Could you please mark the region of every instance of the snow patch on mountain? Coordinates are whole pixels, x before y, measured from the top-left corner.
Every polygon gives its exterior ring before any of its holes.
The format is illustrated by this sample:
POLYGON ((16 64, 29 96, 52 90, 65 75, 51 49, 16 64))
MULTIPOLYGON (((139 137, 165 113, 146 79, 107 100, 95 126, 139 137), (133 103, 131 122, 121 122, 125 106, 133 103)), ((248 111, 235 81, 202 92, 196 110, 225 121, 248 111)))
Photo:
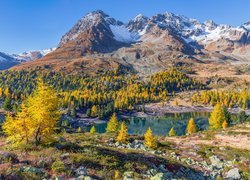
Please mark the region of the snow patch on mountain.
POLYGON ((137 33, 130 32, 125 26, 111 25, 110 24, 110 28, 113 34, 115 39, 120 42, 128 43, 135 42, 138 40, 139 36, 137 33))
POLYGON ((230 33, 232 32, 236 32, 243 33, 246 31, 242 28, 238 27, 234 28, 230 26, 226 25, 220 25, 213 29, 211 30, 210 28, 206 27, 203 29, 201 34, 197 35, 193 35, 186 39, 185 39, 188 43, 192 41, 195 41, 200 42, 204 44, 208 44, 207 43, 216 41, 222 38, 231 40, 235 40, 235 37, 230 33))
POLYGON ((15 55, 12 55, 14 58, 20 61, 28 61, 37 59, 41 58, 50 53, 54 51, 57 48, 48 48, 50 49, 40 50, 33 50, 21 53, 17 55, 13 54, 15 55))

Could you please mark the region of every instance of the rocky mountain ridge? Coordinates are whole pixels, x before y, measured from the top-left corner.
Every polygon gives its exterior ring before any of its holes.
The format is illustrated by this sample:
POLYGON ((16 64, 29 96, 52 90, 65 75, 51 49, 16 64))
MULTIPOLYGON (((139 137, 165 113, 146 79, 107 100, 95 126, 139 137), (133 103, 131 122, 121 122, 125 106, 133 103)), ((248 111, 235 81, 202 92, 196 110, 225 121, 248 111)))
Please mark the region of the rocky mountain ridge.
POLYGON ((195 19, 189 18, 171 13, 158 14, 151 17, 147 17, 140 14, 133 19, 126 23, 116 20, 102 11, 94 11, 81 18, 61 39, 57 49, 43 58, 14 67, 14 69, 22 69, 42 67, 50 68, 56 70, 65 70, 73 71, 77 69, 81 71, 98 68, 102 69, 113 68, 111 64, 118 64, 132 69, 136 72, 146 74, 156 72, 164 69, 171 64, 181 62, 195 63, 210 60, 218 62, 250 63, 250 39, 249 22, 237 27, 233 27, 229 25, 219 25, 210 20, 202 23, 195 19), (95 63, 95 67, 91 66, 95 63))

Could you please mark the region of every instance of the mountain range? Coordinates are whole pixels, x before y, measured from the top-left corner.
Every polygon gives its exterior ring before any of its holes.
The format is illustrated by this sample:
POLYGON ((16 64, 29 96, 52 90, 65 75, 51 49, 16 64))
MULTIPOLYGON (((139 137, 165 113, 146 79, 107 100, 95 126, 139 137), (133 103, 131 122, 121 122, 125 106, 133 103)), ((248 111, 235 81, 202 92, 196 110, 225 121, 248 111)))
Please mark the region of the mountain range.
POLYGON ((0 70, 4 70, 16 65, 21 64, 21 63, 29 61, 38 59, 43 57, 49 53, 55 50, 55 48, 49 48, 51 49, 41 50, 36 50, 25 52, 18 54, 14 54, 10 55, 2 52, 0 52, 0 70))
POLYGON ((61 39, 57 48, 43 53, 39 51, 26 53, 16 56, 12 56, 9 61, 10 65, 5 67, 5 69, 13 65, 15 65, 12 69, 16 70, 25 69, 52 69, 57 71, 70 72, 85 72, 89 73, 112 69, 119 67, 132 71, 141 75, 147 75, 164 69, 175 64, 189 64, 190 66, 194 64, 215 63, 250 64, 250 22, 245 23, 241 26, 235 27, 229 25, 217 24, 211 20, 202 23, 195 19, 167 12, 162 14, 158 14, 151 17, 147 17, 141 14, 132 19, 128 23, 124 23, 113 18, 102 11, 94 11, 86 15, 77 22, 61 39), (13 59, 20 61, 16 64, 12 63, 13 59), (38 60, 30 61, 34 59, 38 60))

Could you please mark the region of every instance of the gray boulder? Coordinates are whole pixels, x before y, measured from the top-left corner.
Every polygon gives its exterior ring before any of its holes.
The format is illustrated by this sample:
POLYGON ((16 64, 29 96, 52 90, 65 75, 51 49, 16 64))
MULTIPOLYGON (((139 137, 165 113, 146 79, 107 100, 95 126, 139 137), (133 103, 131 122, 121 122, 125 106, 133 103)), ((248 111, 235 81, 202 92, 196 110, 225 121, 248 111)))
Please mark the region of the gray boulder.
POLYGON ((122 146, 122 143, 121 143, 117 141, 115 144, 116 147, 118 147, 122 146))
POLYGON ((134 172, 132 171, 126 171, 128 172, 124 172, 123 176, 123 180, 134 180, 134 172))
POLYGON ((222 169, 224 165, 224 163, 216 156, 213 156, 209 157, 209 158, 211 162, 211 166, 212 165, 214 169, 222 169))
POLYGON ((240 173, 238 168, 234 168, 230 170, 226 173, 226 178, 229 179, 233 179, 234 180, 242 178, 241 177, 240 173))
POLYGON ((82 166, 80 167, 75 171, 78 176, 87 176, 88 175, 87 170, 85 167, 82 166))

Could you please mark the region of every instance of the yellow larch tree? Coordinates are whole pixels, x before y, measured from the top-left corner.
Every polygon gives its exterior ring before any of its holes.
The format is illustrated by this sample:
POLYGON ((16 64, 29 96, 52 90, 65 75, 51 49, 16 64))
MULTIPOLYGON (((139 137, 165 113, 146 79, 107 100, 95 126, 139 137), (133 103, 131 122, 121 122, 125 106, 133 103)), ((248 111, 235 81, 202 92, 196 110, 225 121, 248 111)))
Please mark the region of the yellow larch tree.
POLYGON ((228 123, 228 116, 227 109, 223 107, 221 103, 217 103, 215 107, 214 108, 213 112, 212 112, 210 117, 209 120, 210 129, 217 129, 222 128, 222 125, 224 121, 227 121, 228 123))
POLYGON ((36 145, 37 145, 43 140, 49 140, 52 136, 53 135, 56 128, 56 125, 59 119, 61 114, 59 111, 59 102, 55 91, 49 86, 44 83, 40 80, 38 80, 37 84, 37 88, 33 94, 27 99, 29 112, 32 118, 32 125, 31 125, 33 132, 36 145))
POLYGON ((175 133, 174 127, 172 127, 169 132, 168 135, 171 137, 176 136, 176 131, 175 133))
POLYGON ((223 129, 225 129, 229 126, 228 125, 227 121, 223 121, 222 126, 223 129))
POLYGON ((91 135, 92 134, 95 134, 96 133, 96 129, 95 126, 92 126, 90 130, 91 135))
POLYGON ((94 105, 91 109, 91 115, 92 117, 96 117, 98 114, 98 109, 96 105, 94 105))
POLYGON ((120 172, 117 170, 115 170, 114 176, 114 180, 120 180, 120 172))
POLYGON ((190 118, 189 122, 188 123, 186 131, 188 134, 192 134, 197 132, 197 127, 195 123, 194 118, 190 118))
POLYGON ((3 95, 3 90, 0 86, 0 97, 4 96, 3 95))
POLYGON ((119 124, 116 114, 114 113, 111 117, 107 125, 107 127, 106 131, 109 132, 117 132, 118 128, 119 128, 119 124))
POLYGON ((126 143, 128 138, 128 129, 125 123, 126 122, 122 122, 121 127, 118 134, 117 139, 117 141, 122 143, 126 143))
POLYGON ((11 117, 13 116, 8 115, 4 124, 3 125, 3 130, 7 136, 7 140, 11 142, 14 146, 17 146, 21 144, 27 144, 31 141, 32 137, 32 134, 29 128, 31 124, 31 118, 25 103, 23 103, 20 108, 20 112, 18 112, 16 117, 11 117))
POLYGON ((175 99, 173 103, 175 107, 176 106, 179 106, 179 103, 177 99, 175 99))
POLYGON ((10 97, 11 93, 10 95, 10 91, 9 88, 6 88, 4 92, 5 97, 10 97))
POLYGON ((20 110, 15 117, 8 117, 6 121, 3 126, 3 129, 6 134, 8 138, 13 144, 28 143, 34 143, 38 145, 42 142, 48 142, 55 133, 56 125, 59 119, 61 114, 59 110, 58 99, 55 91, 49 86, 44 83, 38 79, 37 88, 32 95, 28 97, 26 101, 22 105, 20 110))
POLYGON ((156 149, 157 147, 157 137, 154 136, 152 131, 150 127, 144 135, 144 142, 145 146, 146 146, 152 149, 156 149))

